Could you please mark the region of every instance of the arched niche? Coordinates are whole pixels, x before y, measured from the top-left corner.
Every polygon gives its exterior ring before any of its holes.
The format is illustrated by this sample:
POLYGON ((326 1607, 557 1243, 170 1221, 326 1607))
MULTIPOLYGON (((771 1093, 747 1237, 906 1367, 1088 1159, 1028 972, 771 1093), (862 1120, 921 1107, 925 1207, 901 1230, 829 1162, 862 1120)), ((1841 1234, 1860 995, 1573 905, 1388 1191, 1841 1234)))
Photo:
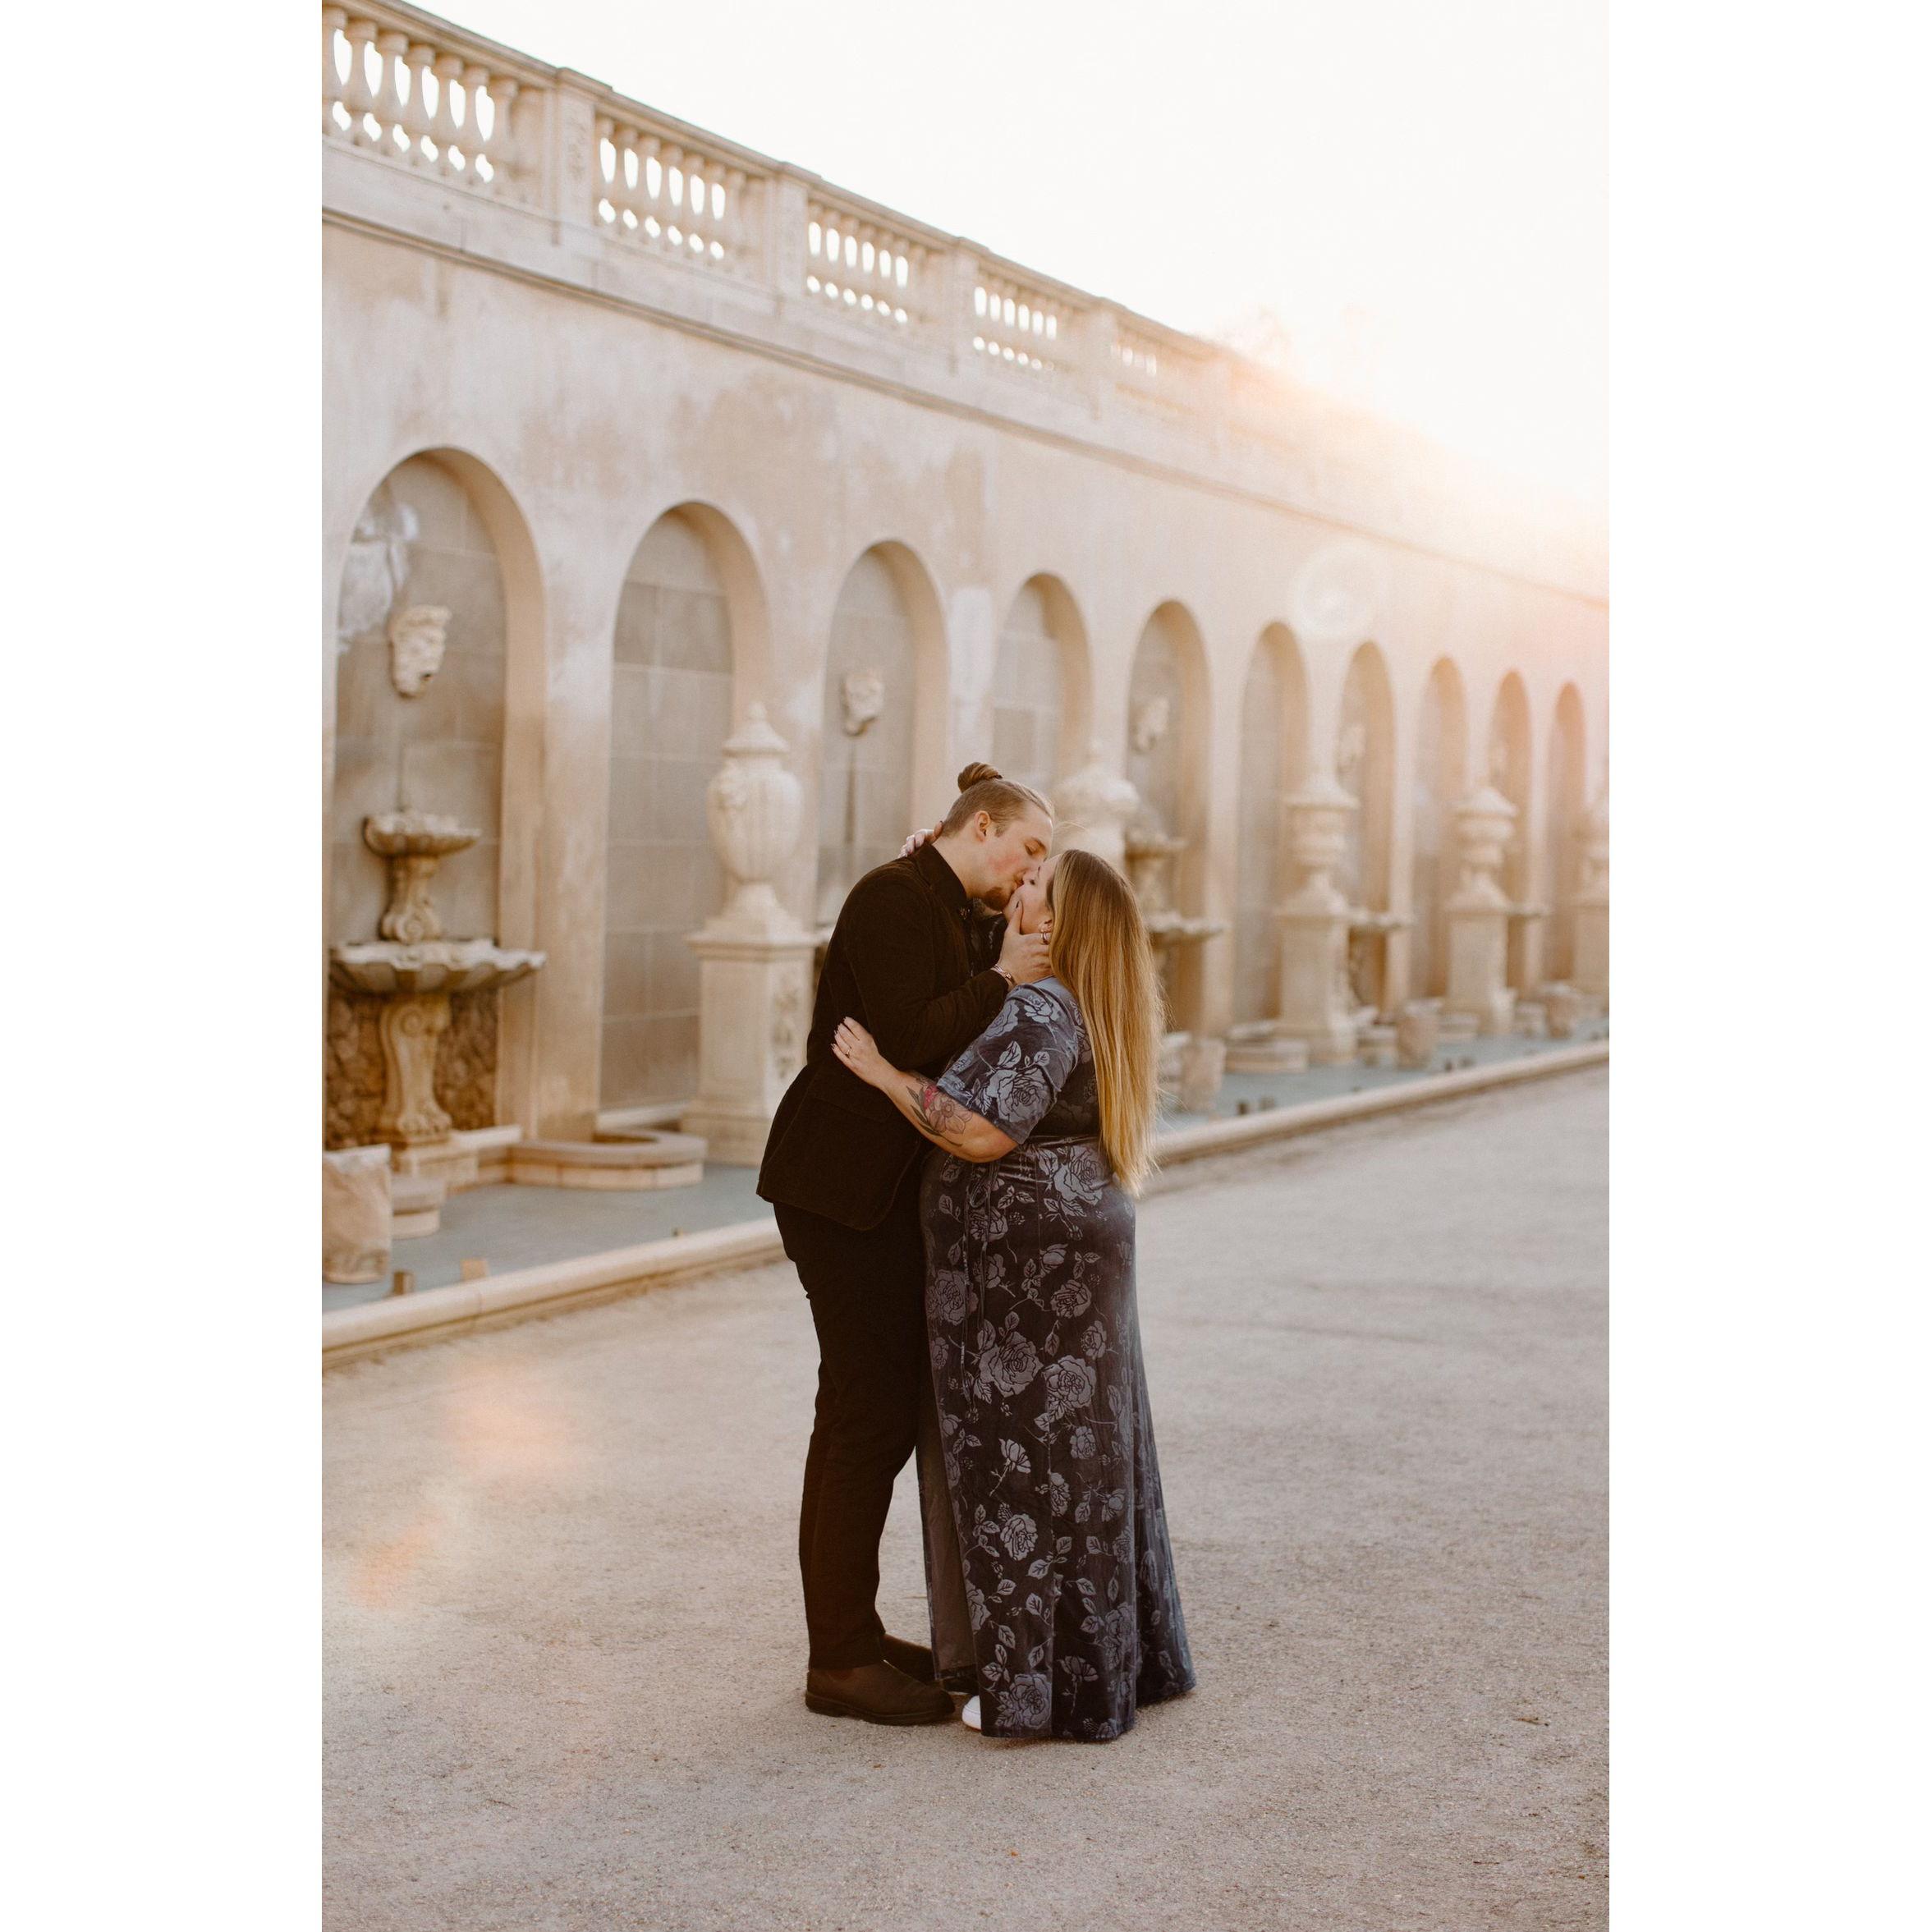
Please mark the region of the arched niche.
MULTIPOLYGON (((440 860, 432 898, 447 936, 532 943, 535 909, 524 890, 537 831, 535 814, 521 806, 520 773, 507 754, 513 692, 541 686, 544 652, 541 580, 527 523, 499 475, 470 452, 439 447, 406 455, 374 484, 357 518, 343 559, 337 602, 326 941, 331 944, 374 938, 388 897, 388 868, 363 838, 367 819, 402 809, 452 818, 480 834, 474 844, 440 860), (433 635, 441 628, 441 650, 426 678, 414 688, 392 634, 433 635)), ((373 1140, 384 1083, 374 998, 331 986, 325 1075, 325 1144, 341 1147, 373 1140)), ((498 1120, 498 994, 457 994, 437 1059, 436 1095, 459 1129, 489 1126, 498 1120)))
POLYGON ((1411 978, 1420 997, 1440 997, 1448 991, 1448 940, 1446 908, 1457 880, 1457 842, 1454 810, 1469 792, 1466 701, 1463 680, 1454 663, 1444 657, 1431 668, 1419 713, 1412 791, 1413 855, 1411 883, 1411 978))
POLYGON ((850 886, 866 871, 894 856, 915 824, 930 822, 954 795, 948 732, 949 677, 943 613, 935 586, 919 559, 902 544, 882 543, 868 548, 847 574, 834 608, 826 662, 821 729, 816 908, 822 925, 832 923, 850 886))
MULTIPOLYGON (((1128 740, 1123 770, 1140 796, 1138 818, 1127 838, 1131 868, 1136 828, 1163 833, 1182 842, 1178 852, 1168 861, 1154 860, 1141 868, 1136 881, 1144 910, 1156 910, 1163 900, 1184 916, 1201 913, 1205 881, 1209 704, 1206 653, 1198 624, 1183 605, 1171 600, 1159 606, 1143 627, 1132 661, 1128 688, 1128 740)), ((1161 958, 1171 1027, 1192 1027, 1201 1001, 1200 944, 1176 946, 1161 958)))
POLYGON ((748 549, 735 526, 713 507, 687 503, 663 514, 637 543, 622 586, 613 636, 599 1104, 608 1109, 686 1099, 697 1087, 700 1002, 698 962, 686 938, 723 906, 726 881, 707 831, 705 798, 735 713, 735 692, 759 686, 741 661, 763 659, 764 599, 748 549))
MULTIPOLYGON (((1335 757, 1336 776, 1358 807, 1349 817, 1346 849, 1334 879, 1353 906, 1378 914, 1388 911, 1394 783, 1393 701, 1386 661, 1376 645, 1365 641, 1353 654, 1345 677, 1338 719, 1335 757)), ((1350 975, 1356 998, 1363 1004, 1379 1009, 1384 1003, 1386 946, 1382 934, 1366 931, 1351 935, 1350 975)))
POLYGON ((1031 577, 1016 594, 1003 618, 998 640, 992 692, 992 746, 989 758, 1003 773, 1050 796, 1056 781, 1084 763, 1090 727, 1091 673, 1087 631, 1069 590, 1058 577, 1042 573, 1031 577))
MULTIPOLYGON (((1525 905, 1532 900, 1530 847, 1532 792, 1532 737, 1530 709, 1523 678, 1512 670, 1502 681, 1492 712, 1487 744, 1487 781, 1517 809, 1506 848, 1501 883, 1512 902, 1525 905)), ((1527 919, 1514 917, 1510 920, 1506 982, 1518 992, 1529 991, 1530 948, 1527 919)))
POLYGON ((1543 896, 1551 910, 1544 976, 1551 980, 1567 980, 1574 970, 1574 900, 1581 871, 1578 840, 1586 806, 1586 725, 1581 697, 1575 684, 1566 683, 1558 695, 1549 755, 1546 866, 1543 896))
POLYGON ((1293 636, 1278 622, 1264 630, 1251 650, 1242 693, 1239 779, 1232 1017, 1238 1023, 1270 1018, 1278 1007, 1280 928, 1275 913, 1290 882, 1284 877, 1284 799, 1301 786, 1307 772, 1307 684, 1306 669, 1293 636))

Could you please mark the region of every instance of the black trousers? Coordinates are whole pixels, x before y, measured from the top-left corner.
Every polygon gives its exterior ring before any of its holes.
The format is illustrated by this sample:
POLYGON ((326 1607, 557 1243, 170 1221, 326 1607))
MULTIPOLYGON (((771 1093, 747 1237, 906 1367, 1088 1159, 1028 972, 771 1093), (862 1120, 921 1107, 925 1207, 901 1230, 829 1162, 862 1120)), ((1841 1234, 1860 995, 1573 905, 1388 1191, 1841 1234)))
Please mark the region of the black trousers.
POLYGON ((882 1661, 883 1627, 877 1613, 879 1549, 897 1475, 911 1455, 916 1439, 921 1378, 926 1375, 923 1242, 919 1209, 919 1163, 914 1163, 880 1226, 860 1232, 790 1205, 774 1207, 782 1239, 808 1296, 819 1348, 820 1365, 813 1429, 805 1465, 800 1526, 800 1556, 812 1668, 838 1669, 882 1661))

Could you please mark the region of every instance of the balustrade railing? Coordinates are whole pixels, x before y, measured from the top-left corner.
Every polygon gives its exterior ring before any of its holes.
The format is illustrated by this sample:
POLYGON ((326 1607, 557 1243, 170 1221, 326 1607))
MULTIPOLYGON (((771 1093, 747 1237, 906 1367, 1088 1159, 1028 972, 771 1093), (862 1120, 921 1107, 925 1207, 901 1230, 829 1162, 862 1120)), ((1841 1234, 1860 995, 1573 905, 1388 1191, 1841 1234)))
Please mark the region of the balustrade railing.
POLYGON ((670 258, 742 275, 755 273, 760 264, 758 236, 750 217, 750 200, 768 177, 749 169, 726 151, 703 147, 641 115, 628 117, 613 112, 597 117, 598 165, 594 172, 594 223, 616 239, 670 258))
POLYGON ((972 348, 991 363, 1043 376, 1067 368, 1074 351, 1072 342, 1072 311, 1067 304, 1035 286, 983 266, 974 287, 972 348))
MULTIPOLYGON (((642 105, 579 73, 539 62, 399 0, 323 6, 323 135, 325 145, 598 235, 617 258, 633 253, 760 287, 782 301, 799 298, 852 326, 934 352, 954 364, 1008 370, 1041 392, 1104 411, 1117 399, 1149 420, 1239 447, 1304 450, 1311 403, 1230 352, 1055 283, 961 241, 642 105)), ((1385 423, 1373 438, 1358 424, 1351 442, 1413 478, 1421 457, 1404 433, 1385 423)), ((1446 471, 1424 493, 1439 502, 1454 493, 1446 471)))
POLYGON ((521 169, 512 137, 512 112, 521 80, 417 30, 410 17, 331 6, 323 7, 323 131, 324 138, 385 155, 404 166, 501 197, 514 194, 521 169))
POLYGON ((824 194, 815 194, 807 200, 805 290, 828 305, 894 330, 908 330, 926 318, 933 252, 925 243, 824 194))

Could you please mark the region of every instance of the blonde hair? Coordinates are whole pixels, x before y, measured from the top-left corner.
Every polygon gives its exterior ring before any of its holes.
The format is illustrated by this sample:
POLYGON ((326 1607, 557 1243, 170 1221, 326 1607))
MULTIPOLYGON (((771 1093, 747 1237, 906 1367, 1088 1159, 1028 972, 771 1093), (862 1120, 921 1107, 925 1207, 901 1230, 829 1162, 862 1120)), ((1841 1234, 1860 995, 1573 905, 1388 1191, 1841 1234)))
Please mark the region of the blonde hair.
POLYGON ((1051 969, 1074 996, 1087 1031, 1095 1067, 1101 1145, 1118 1182, 1130 1194, 1137 1195, 1152 1168, 1163 1007, 1153 956, 1136 898, 1125 879, 1106 860, 1083 849, 1070 848, 1058 856, 1049 883, 1048 902, 1053 915, 1049 957, 1051 969))
POLYGON ((958 774, 959 793, 940 827, 942 835, 957 833, 971 823, 980 810, 988 812, 994 832, 1003 832, 1011 823, 1030 810, 1037 810, 1050 821, 1053 816, 1051 805, 1034 788, 1006 778, 992 765, 977 762, 966 765, 958 774))

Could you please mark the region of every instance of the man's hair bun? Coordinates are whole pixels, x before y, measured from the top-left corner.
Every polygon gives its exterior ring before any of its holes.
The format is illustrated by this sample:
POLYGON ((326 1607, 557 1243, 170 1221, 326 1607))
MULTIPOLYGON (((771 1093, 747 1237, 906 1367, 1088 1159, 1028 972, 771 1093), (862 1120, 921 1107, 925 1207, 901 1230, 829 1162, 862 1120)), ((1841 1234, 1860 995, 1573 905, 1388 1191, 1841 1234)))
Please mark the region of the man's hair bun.
POLYGON ((961 793, 973 786, 984 782, 1001 779, 1002 774, 997 769, 984 762, 973 762, 962 769, 957 778, 957 788, 961 793))

